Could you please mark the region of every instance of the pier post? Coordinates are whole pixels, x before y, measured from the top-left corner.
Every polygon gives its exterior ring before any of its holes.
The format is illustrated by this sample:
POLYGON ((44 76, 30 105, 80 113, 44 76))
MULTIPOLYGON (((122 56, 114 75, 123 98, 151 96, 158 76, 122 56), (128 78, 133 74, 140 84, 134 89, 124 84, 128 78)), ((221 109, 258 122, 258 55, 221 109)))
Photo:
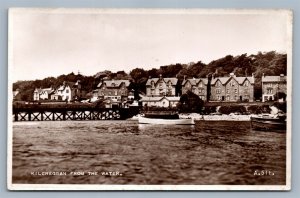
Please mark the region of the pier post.
POLYGON ((28 112, 28 121, 31 121, 31 116, 32 112, 28 112))
POLYGON ((14 115, 15 121, 18 121, 18 113, 17 111, 14 115))

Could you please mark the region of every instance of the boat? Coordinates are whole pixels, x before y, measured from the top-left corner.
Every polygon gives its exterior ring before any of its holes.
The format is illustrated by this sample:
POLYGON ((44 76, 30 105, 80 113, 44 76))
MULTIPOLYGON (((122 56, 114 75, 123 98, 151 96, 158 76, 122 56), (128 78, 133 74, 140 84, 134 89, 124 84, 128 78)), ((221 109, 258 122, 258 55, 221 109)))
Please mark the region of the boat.
POLYGON ((283 130, 281 131, 286 131, 286 116, 282 116, 274 115, 276 116, 266 115, 263 115, 259 116, 252 116, 250 117, 251 121, 251 128, 255 130, 266 131, 278 131, 283 130))
POLYGON ((156 124, 175 125, 193 125, 195 124, 194 119, 190 118, 184 119, 180 119, 178 113, 175 111, 146 111, 148 112, 144 112, 143 116, 139 116, 138 119, 139 123, 142 124, 156 124))
POLYGON ((190 118, 186 119, 168 119, 156 118, 152 118, 140 117, 138 118, 139 124, 156 124, 173 125, 193 125, 195 124, 194 119, 190 118))

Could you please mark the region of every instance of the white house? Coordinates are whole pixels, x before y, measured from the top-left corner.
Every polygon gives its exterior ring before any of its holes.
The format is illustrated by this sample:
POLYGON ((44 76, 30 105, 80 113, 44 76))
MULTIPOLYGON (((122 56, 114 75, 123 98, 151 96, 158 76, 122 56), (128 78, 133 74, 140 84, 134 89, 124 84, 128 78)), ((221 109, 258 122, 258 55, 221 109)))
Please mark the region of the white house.
POLYGON ((57 100, 70 101, 72 98, 72 90, 70 86, 71 85, 69 85, 65 83, 59 87, 54 93, 55 94, 51 95, 51 99, 53 100, 57 100))
POLYGON ((52 87, 48 88, 36 88, 34 91, 33 96, 33 100, 37 101, 39 100, 43 100, 50 99, 50 95, 55 91, 52 88, 52 87))
POLYGON ((81 89, 81 84, 79 79, 76 83, 72 82, 66 82, 64 81, 62 85, 58 87, 59 88, 55 90, 54 94, 51 95, 51 99, 53 100, 57 100, 70 101, 73 99, 76 99, 74 100, 81 98, 83 95, 83 93, 81 89))
POLYGON ((164 96, 160 97, 159 96, 157 97, 144 97, 139 101, 141 101, 143 106, 145 106, 152 107, 150 106, 159 107, 166 107, 164 108, 172 107, 176 107, 177 103, 180 101, 180 97, 168 97, 164 96))

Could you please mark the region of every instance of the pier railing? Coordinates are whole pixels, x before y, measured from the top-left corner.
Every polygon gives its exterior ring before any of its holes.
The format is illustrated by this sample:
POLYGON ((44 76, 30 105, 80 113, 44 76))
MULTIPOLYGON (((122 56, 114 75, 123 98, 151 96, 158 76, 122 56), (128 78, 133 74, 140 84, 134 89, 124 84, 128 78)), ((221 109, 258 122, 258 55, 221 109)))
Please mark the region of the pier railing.
POLYGON ((139 109, 134 107, 126 108, 96 108, 92 107, 80 108, 59 108, 41 107, 39 108, 13 107, 13 120, 16 121, 53 121, 76 120, 123 120, 131 117, 139 113, 139 109))

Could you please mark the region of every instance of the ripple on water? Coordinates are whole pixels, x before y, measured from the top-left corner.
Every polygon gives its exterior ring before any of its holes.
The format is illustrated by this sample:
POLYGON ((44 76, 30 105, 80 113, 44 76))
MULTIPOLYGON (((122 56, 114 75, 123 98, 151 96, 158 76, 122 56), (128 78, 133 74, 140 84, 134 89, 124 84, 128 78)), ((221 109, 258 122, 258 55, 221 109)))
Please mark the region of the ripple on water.
POLYGON ((241 184, 285 184, 285 166, 286 137, 284 133, 254 133, 250 131, 249 122, 196 122, 196 126, 160 125, 142 125, 134 121, 76 121, 50 122, 28 122, 13 124, 13 183, 56 183, 115 184, 241 184), (114 177, 100 176, 96 177, 78 176, 53 177, 55 176, 36 177, 28 174, 32 171, 71 171, 69 170, 102 171, 118 171, 122 173, 123 177, 114 177), (253 175, 254 170, 271 169, 277 173, 272 177, 258 177, 253 175))

